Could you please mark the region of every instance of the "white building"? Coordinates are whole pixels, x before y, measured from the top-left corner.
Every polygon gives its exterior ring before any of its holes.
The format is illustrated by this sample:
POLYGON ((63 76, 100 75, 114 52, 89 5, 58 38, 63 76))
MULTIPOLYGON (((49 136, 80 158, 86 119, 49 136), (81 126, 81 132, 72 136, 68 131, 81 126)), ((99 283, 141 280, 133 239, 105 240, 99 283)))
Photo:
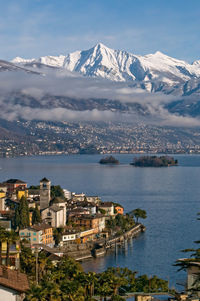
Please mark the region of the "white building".
POLYGON ((47 208, 42 210, 41 213, 42 221, 46 222, 51 225, 51 226, 56 228, 60 227, 64 227, 66 224, 66 206, 62 206, 59 204, 55 204, 47 208))
POLYGON ((70 200, 72 196, 72 192, 68 191, 67 189, 63 189, 64 197, 68 200, 70 200))
POLYGON ((79 236, 77 231, 76 233, 74 232, 66 232, 62 234, 62 242, 67 242, 76 240, 76 238, 80 237, 80 234, 79 236))
POLYGON ((105 211, 106 215, 113 216, 114 214, 114 206, 112 202, 103 202, 98 205, 98 209, 103 209, 105 211))

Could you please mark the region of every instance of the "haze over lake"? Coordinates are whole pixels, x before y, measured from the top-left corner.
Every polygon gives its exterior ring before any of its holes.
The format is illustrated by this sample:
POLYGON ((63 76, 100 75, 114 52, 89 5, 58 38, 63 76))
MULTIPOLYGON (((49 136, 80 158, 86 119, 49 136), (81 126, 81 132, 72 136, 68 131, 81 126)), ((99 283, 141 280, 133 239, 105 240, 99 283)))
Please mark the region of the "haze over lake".
POLYGON ((137 270, 140 274, 157 275, 165 279, 169 279, 171 285, 175 285, 177 281, 184 278, 184 272, 176 273, 176 268, 172 266, 176 259, 186 257, 185 253, 181 253, 180 250, 193 247, 194 245, 193 241, 199 240, 199 222, 196 215, 200 210, 200 156, 194 155, 173 155, 179 162, 179 166, 164 168, 136 168, 128 164, 132 161, 133 155, 114 155, 122 164, 115 166, 100 165, 98 162, 102 155, 45 156, 35 157, 8 158, 0 159, 0 181, 2 182, 10 178, 18 178, 28 182, 28 185, 38 185, 40 180, 45 176, 51 180, 54 185, 61 185, 62 187, 74 192, 83 192, 89 195, 98 195, 105 201, 113 201, 121 203, 124 207, 126 212, 136 208, 146 209, 148 218, 144 222, 147 228, 146 232, 131 242, 126 246, 118 250, 117 256, 113 253, 109 253, 106 257, 88 261, 83 264, 85 270, 102 271, 109 266, 126 266, 133 270, 137 270))

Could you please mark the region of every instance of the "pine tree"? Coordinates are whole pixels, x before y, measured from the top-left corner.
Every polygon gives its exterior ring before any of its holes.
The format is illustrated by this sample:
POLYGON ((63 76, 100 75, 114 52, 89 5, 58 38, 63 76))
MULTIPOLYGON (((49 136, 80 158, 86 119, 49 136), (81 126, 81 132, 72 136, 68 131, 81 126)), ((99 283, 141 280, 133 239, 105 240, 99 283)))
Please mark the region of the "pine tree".
POLYGON ((32 219, 32 223, 33 225, 41 222, 41 218, 39 208, 38 210, 38 206, 37 204, 33 211, 32 219))
POLYGON ((23 195, 21 199, 20 198, 19 206, 15 212, 15 216, 14 220, 15 228, 22 229, 28 227, 30 224, 29 214, 29 210, 28 203, 25 197, 23 195))
POLYGON ((14 223, 14 227, 15 229, 19 229, 20 223, 20 213, 19 208, 18 206, 15 212, 14 223))

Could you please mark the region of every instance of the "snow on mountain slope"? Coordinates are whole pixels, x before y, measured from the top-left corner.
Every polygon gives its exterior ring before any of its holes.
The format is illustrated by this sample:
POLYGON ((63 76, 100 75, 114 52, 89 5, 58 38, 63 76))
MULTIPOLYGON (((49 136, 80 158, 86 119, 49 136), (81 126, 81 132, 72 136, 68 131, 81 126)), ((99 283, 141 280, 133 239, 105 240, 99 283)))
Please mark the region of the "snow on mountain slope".
POLYGON ((38 59, 32 59, 26 60, 18 57, 11 61, 19 65, 37 67, 39 64, 51 67, 63 68, 74 72, 78 72, 88 77, 99 77, 115 81, 134 83, 139 83, 142 88, 151 91, 160 91, 164 90, 166 93, 170 92, 172 87, 183 85, 186 82, 200 77, 200 61, 197 61, 192 64, 168 56, 158 51, 156 53, 143 56, 133 54, 123 51, 111 49, 100 43, 88 50, 74 52, 67 55, 53 56, 45 56, 38 59))
POLYGON ((65 56, 61 55, 59 56, 47 56, 41 57, 37 59, 24 59, 20 57, 17 57, 12 60, 12 63, 17 64, 28 65, 32 65, 36 64, 37 65, 39 63, 47 66, 54 67, 63 67, 64 59, 65 61, 65 56))
POLYGON ((0 72, 11 71, 19 71, 27 73, 36 74, 38 75, 42 73, 37 72, 24 68, 21 66, 16 65, 10 62, 4 61, 5 60, 0 60, 0 72))

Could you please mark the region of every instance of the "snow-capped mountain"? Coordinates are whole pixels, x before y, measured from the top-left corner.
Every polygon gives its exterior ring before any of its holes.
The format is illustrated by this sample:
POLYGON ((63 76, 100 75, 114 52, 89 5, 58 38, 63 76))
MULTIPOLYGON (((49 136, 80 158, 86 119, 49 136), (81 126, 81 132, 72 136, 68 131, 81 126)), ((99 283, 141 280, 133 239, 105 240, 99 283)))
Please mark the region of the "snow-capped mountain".
POLYGON ((36 74, 40 74, 40 73, 24 68, 21 66, 16 65, 13 63, 8 62, 3 60, 0 60, 0 72, 7 71, 22 71, 28 73, 36 74))
POLYGON ((74 52, 67 55, 41 57, 37 59, 25 59, 17 57, 11 62, 28 67, 37 67, 43 65, 51 67, 62 68, 72 71, 78 72, 89 77, 99 77, 115 81, 138 83, 142 83, 142 87, 149 91, 156 91, 160 89, 161 84, 168 87, 185 83, 185 82, 195 78, 200 78, 200 61, 196 61, 192 64, 187 63, 187 62, 170 57, 158 51, 156 53, 143 56, 132 54, 125 51, 115 50, 111 49, 100 43, 88 50, 74 52))
POLYGON ((39 66, 37 65, 40 64, 52 67, 63 67, 63 64, 66 57, 62 55, 58 56, 49 56, 41 57, 37 59, 24 59, 20 57, 17 57, 12 60, 12 63, 17 64, 29 66, 33 66, 33 68, 35 63, 35 66, 39 66))

